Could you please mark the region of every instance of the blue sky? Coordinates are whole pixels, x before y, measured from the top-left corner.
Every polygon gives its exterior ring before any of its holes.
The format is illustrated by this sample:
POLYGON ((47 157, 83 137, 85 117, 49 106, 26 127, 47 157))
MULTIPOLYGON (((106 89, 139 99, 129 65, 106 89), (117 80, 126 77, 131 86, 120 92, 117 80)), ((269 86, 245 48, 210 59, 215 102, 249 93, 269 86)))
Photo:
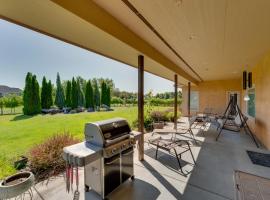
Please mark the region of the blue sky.
MULTIPOLYGON (((137 72, 135 68, 129 66, 96 54, 80 48, 30 30, 0 19, 0 85, 7 85, 13 87, 23 88, 25 76, 28 71, 36 74, 40 83, 43 76, 45 76, 55 82, 57 72, 59 72, 62 80, 66 80, 79 75, 86 79, 90 79, 96 77, 110 78, 114 80, 115 86, 121 90, 130 91, 137 91, 137 72)), ((168 91, 173 91, 173 83, 167 80, 145 72, 145 90, 146 92, 152 89, 154 93, 168 91)))

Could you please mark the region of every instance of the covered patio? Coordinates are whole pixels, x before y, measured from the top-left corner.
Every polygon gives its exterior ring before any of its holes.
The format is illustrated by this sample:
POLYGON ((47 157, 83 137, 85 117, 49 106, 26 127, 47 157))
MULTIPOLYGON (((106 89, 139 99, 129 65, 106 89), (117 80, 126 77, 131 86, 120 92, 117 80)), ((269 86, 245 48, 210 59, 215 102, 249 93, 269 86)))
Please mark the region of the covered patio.
MULTIPOLYGON (((211 127, 207 126, 204 135, 197 129, 193 129, 198 141, 197 145, 192 146, 192 150, 197 164, 194 167, 190 154, 184 154, 181 161, 183 167, 183 171, 188 174, 184 177, 179 170, 178 164, 173 156, 165 152, 159 153, 158 160, 155 159, 155 149, 151 146, 145 143, 145 149, 144 161, 141 162, 135 159, 135 174, 136 178, 134 182, 129 181, 120 187, 109 196, 110 200, 139 199, 147 199, 151 200, 158 199, 198 199, 217 200, 236 199, 237 191, 235 180, 235 170, 238 170, 264 177, 270 178, 270 168, 252 164, 245 150, 259 151, 246 133, 235 134, 237 133, 227 131, 217 143, 215 139, 217 132, 214 125, 211 127)), ((34 190, 34 199, 40 199, 40 195, 44 199, 69 199, 73 197, 72 193, 66 194, 65 181, 63 177, 59 177, 51 180, 49 184, 43 183, 39 183, 36 187, 38 194, 34 190)), ((80 199, 101 199, 94 192, 88 192, 84 198, 83 183, 83 168, 80 171, 80 199)), ((261 185, 254 182, 251 189, 257 192, 269 189, 269 185, 261 185)), ((145 142, 151 135, 145 134, 145 142)), ((264 149, 260 149, 259 152, 269 152, 264 149)), ((270 196, 264 196, 265 199, 270 196)))
MULTIPOLYGON (((135 182, 127 182, 111 194, 110 199, 235 199, 237 194, 237 185, 234 178, 236 170, 253 174, 263 177, 270 178, 270 168, 255 165, 249 160, 246 150, 269 153, 270 143, 269 77, 270 71, 270 36, 269 12, 270 2, 266 0, 255 1, 249 0, 232 1, 228 0, 216 1, 189 1, 181 0, 159 1, 125 0, 109 3, 105 0, 90 1, 82 0, 75 1, 55 0, 36 1, 32 0, 17 1, 13 0, 0 0, 0 18, 99 54, 138 68, 138 82, 133 84, 138 84, 138 116, 139 132, 143 133, 138 142, 135 160, 135 182), (193 130, 198 143, 191 146, 197 165, 191 165, 191 156, 183 155, 181 162, 187 175, 180 174, 174 157, 164 152, 160 153, 157 161, 155 157, 155 149, 147 144, 150 134, 144 134, 144 71, 146 71, 167 79, 173 81, 175 95, 180 87, 183 95, 183 101, 181 107, 177 104, 177 94, 174 99, 175 122, 171 127, 177 128, 177 112, 181 111, 182 116, 190 116, 211 108, 214 115, 222 115, 232 94, 237 94, 237 104, 248 118, 248 123, 254 135, 261 144, 258 150, 248 135, 242 132, 237 133, 226 130, 216 142, 217 131, 215 125, 208 123, 204 134, 196 128, 193 130), (242 87, 247 81, 241 77, 243 71, 251 72, 252 80, 248 87, 242 87), (244 101, 246 96, 253 99, 251 103, 244 101)), ((64 178, 60 177, 52 180, 48 186, 39 183, 36 188, 40 195, 35 192, 35 199, 52 199, 73 198, 65 190, 64 178)), ((255 192, 269 190, 270 185, 261 185, 254 181, 252 187, 255 192)), ((94 199, 98 197, 91 193, 86 193, 85 199, 94 199)), ((83 185, 81 181, 81 198, 84 198, 83 185)), ((83 168, 80 175, 83 176, 83 168)))

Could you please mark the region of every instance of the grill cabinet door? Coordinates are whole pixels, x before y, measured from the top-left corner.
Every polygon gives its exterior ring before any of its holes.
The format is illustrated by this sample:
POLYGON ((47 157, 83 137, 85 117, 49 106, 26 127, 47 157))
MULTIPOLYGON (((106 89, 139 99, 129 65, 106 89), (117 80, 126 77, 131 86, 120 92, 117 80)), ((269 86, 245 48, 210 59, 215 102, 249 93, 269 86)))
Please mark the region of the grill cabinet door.
POLYGON ((109 158, 104 158, 104 180, 105 178, 104 183, 105 196, 106 196, 121 184, 120 179, 120 154, 119 154, 109 158))
POLYGON ((133 147, 131 147, 126 150, 122 152, 122 182, 126 181, 128 179, 132 176, 133 176, 134 172, 133 165, 133 156, 134 150, 133 152, 133 147))

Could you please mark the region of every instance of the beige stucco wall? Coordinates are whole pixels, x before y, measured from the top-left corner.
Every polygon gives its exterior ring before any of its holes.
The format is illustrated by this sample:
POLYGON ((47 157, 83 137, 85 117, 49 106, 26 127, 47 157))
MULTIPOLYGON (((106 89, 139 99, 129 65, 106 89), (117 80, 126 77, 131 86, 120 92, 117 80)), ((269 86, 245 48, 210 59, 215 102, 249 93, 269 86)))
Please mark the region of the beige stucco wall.
MULTIPOLYGON (((255 89, 255 106, 256 114, 255 119, 250 117, 249 124, 256 136, 264 145, 266 147, 270 150, 270 53, 262 59, 251 71, 253 76, 253 86, 255 89)), ((246 113, 246 103, 243 103, 243 109, 246 113)), ((243 96, 245 93, 245 91, 243 91, 243 96)))
MULTIPOLYGON (((256 117, 254 118, 250 117, 248 122, 252 130, 256 136, 267 149, 270 149, 270 52, 255 66, 251 70, 253 77, 253 86, 255 89, 255 101, 256 117)), ((215 113, 222 114, 226 108, 227 102, 227 95, 228 91, 240 91, 241 99, 241 106, 243 113, 247 114, 246 103, 242 100, 246 92, 242 90, 242 82, 241 78, 236 80, 205 81, 201 83, 196 86, 192 86, 190 90, 199 92, 199 111, 203 111, 207 107, 213 108, 215 113)), ((183 97, 183 102, 181 107, 183 115, 187 115, 187 87, 182 87, 183 97)))
MULTIPOLYGON (((198 91, 199 93, 199 111, 202 111, 201 112, 206 108, 212 108, 214 113, 222 114, 226 108, 228 101, 228 91, 237 91, 241 94, 241 79, 234 79, 230 80, 209 81, 205 81, 201 83, 196 86, 191 86, 191 91, 198 91)), ((185 85, 182 89, 183 95, 183 102, 181 107, 183 115, 187 115, 187 96, 188 91, 186 86, 185 85)), ((195 113, 190 113, 193 114, 195 113)))

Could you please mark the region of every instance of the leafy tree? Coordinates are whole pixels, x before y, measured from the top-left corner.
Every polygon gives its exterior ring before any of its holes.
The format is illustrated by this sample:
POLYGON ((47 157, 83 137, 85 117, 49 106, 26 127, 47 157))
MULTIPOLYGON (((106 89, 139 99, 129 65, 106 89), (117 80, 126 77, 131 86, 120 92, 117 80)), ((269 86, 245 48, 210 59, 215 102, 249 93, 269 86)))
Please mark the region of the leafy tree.
POLYGON ((29 113, 33 114, 37 114, 41 112, 41 103, 40 98, 39 85, 37 79, 36 81, 36 77, 35 74, 32 78, 32 98, 33 108, 31 112, 29 113))
POLYGON ((29 71, 26 76, 25 83, 25 87, 23 93, 23 104, 24 102, 23 113, 26 115, 31 115, 33 109, 32 94, 32 75, 29 71))
POLYGON ((47 91, 47 85, 48 87, 47 81, 45 77, 45 75, 42 80, 41 96, 41 107, 42 109, 46 109, 48 108, 47 103, 47 96, 48 98, 47 91))
POLYGON ((94 94, 94 103, 95 107, 100 107, 100 92, 98 86, 97 80, 95 78, 93 81, 93 86, 94 90, 93 88, 94 94))
POLYGON ((56 86, 57 88, 56 89, 55 104, 56 105, 61 109, 65 106, 65 99, 64 92, 61 82, 59 73, 57 73, 56 86))
POLYGON ((65 104, 67 107, 71 107, 72 106, 71 91, 71 81, 67 81, 66 84, 66 95, 65 104))
POLYGON ((19 96, 12 94, 10 95, 9 95, 4 98, 3 97, 3 101, 5 105, 5 107, 6 107, 11 109, 10 113, 13 114, 11 113, 15 113, 15 108, 20 105, 21 101, 22 101, 20 96, 19 96))
POLYGON ((123 100, 119 97, 112 97, 111 102, 111 104, 116 105, 122 105, 123 104, 123 100))
POLYGON ((114 88, 115 87, 114 83, 112 79, 104 78, 106 79, 102 78, 97 78, 99 79, 96 79, 98 83, 98 85, 102 85, 103 82, 105 82, 107 86, 110 86, 110 88, 114 88))
MULTIPOLYGON (((162 93, 157 93, 155 96, 155 98, 166 99, 170 99, 174 98, 174 92, 166 92, 162 93)), ((182 98, 182 93, 180 90, 178 93, 178 97, 181 98, 182 98)))
POLYGON ((85 100, 86 108, 94 108, 94 102, 93 89, 92 87, 91 80, 88 80, 86 84, 85 96, 85 100))
POLYGON ((74 78, 73 76, 71 86, 71 105, 72 109, 77 108, 78 106, 78 88, 77 83, 74 78))
POLYGON ((10 113, 12 113, 12 107, 11 96, 7 96, 9 97, 4 97, 4 103, 6 108, 10 108, 10 110, 11 108, 10 113))
POLYGON ((5 98, 4 97, 0 97, 0 103, 1 115, 3 115, 3 109, 5 105, 5 98))

